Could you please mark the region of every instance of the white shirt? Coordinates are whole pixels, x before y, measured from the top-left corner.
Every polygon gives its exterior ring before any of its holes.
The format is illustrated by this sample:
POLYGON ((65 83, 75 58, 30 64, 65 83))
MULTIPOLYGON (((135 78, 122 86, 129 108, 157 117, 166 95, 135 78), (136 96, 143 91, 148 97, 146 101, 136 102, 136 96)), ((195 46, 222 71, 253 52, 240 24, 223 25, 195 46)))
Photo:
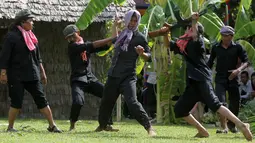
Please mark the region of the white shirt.
POLYGON ((240 86, 239 87, 239 92, 241 96, 241 98, 248 98, 251 92, 253 92, 252 85, 251 86, 251 82, 249 79, 248 81, 245 85, 241 82, 240 86), (245 95, 241 95, 242 89, 245 93, 246 91, 246 94, 245 95))
POLYGON ((148 72, 148 76, 147 83, 154 84, 158 83, 157 82, 156 76, 156 72, 148 72))

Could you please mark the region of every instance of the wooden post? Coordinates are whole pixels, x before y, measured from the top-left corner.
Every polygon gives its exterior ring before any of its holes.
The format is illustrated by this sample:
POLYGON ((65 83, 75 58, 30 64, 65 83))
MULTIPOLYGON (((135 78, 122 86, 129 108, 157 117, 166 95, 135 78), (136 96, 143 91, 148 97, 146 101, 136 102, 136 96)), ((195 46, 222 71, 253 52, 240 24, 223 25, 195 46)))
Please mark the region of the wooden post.
POLYGON ((120 95, 117 100, 117 118, 116 118, 118 123, 119 122, 121 121, 121 117, 122 113, 121 110, 122 112, 121 107, 121 101, 122 95, 120 95))

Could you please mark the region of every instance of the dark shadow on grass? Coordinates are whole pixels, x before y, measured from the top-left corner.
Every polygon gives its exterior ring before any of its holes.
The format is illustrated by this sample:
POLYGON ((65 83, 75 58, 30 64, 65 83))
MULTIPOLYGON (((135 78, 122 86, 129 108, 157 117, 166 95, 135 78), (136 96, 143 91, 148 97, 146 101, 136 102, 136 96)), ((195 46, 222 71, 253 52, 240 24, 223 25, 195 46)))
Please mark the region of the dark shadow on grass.
MULTIPOLYGON (((135 135, 134 136, 130 135, 124 135, 126 136, 115 134, 110 134, 112 135, 106 134, 99 134, 97 135, 93 134, 96 136, 88 136, 91 138, 98 138, 96 137, 105 138, 127 138, 134 139, 138 137, 135 135)), ((164 139, 169 140, 182 140, 183 138, 182 136, 178 137, 165 136, 161 136, 151 137, 147 136, 147 137, 145 136, 144 138, 150 138, 156 140, 160 140, 164 139)), ((189 137, 184 137, 190 140, 197 141, 198 139, 199 138, 189 137)))
POLYGON ((68 132, 64 132, 66 133, 79 134, 85 134, 83 135, 90 134, 94 134, 99 133, 92 130, 90 131, 85 131, 75 132, 77 131, 70 132, 66 131, 68 132))
MULTIPOLYGON (((89 135, 93 135, 88 137, 93 138, 98 138, 96 137, 105 138, 129 138, 133 139, 138 137, 135 135, 132 136, 132 132, 129 136, 128 134, 124 136, 123 135, 119 135, 118 132, 104 132, 106 131, 101 132, 89 131, 83 131, 85 132, 81 131, 83 132, 75 132, 72 134, 82 134, 86 136, 89 135), (107 133, 108 134, 103 134, 103 133, 107 133)), ((182 140, 184 138, 186 138, 190 140, 194 140, 195 141, 199 139, 200 138, 196 138, 191 136, 191 137, 184 136, 176 137, 166 136, 162 136, 150 137, 148 135, 147 138, 157 139, 155 140, 160 139, 158 140, 163 139, 167 139, 182 140)), ((145 137, 146 139, 146 136, 144 136, 145 137)))
POLYGON ((170 139, 183 140, 181 139, 186 138, 190 140, 197 140, 200 138, 191 137, 193 136, 189 137, 185 136, 186 137, 182 136, 178 137, 166 136, 155 136, 157 137, 153 137, 151 138, 160 139, 170 139))
POLYGON ((237 136, 238 135, 234 135, 232 136, 220 136, 217 138, 226 139, 241 139, 245 140, 245 137, 241 136, 243 135, 237 136))
POLYGON ((105 135, 100 134, 99 136, 99 134, 94 136, 88 136, 91 138, 96 138, 100 137, 101 138, 109 138, 107 139, 112 138, 125 138, 123 139, 127 138, 132 139, 136 138, 135 134, 134 136, 127 135, 125 136, 118 136, 120 135, 113 136, 115 135, 103 134, 105 135))
MULTIPOLYGON (((50 132, 46 130, 20 130, 17 132, 12 132, 15 133, 26 133, 41 134, 85 134, 83 135, 88 134, 93 134, 96 133, 94 134, 98 133, 93 131, 94 130, 90 131, 83 131, 79 132, 73 131, 70 132, 69 130, 62 130, 62 133, 58 133, 50 132)), ((4 131, 0 131, 0 133, 10 133, 5 131, 4 131)))

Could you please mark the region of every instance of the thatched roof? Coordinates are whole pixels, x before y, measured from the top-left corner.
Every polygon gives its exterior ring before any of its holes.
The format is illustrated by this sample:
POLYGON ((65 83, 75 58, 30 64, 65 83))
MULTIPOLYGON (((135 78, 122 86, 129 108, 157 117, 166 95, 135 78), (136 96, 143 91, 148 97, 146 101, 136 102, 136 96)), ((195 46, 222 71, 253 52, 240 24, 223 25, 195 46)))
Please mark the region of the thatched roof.
MULTIPOLYGON (((36 15, 35 21, 46 21, 48 22, 53 21, 57 22, 64 21, 73 22, 77 21, 80 16, 87 5, 89 1, 90 0, 0 0, 0 18, 5 19, 14 19, 16 13, 20 10, 26 8, 31 10, 34 15, 36 15)), ((126 4, 120 7, 119 6, 117 7, 113 4, 111 4, 106 8, 102 14, 97 17, 94 21, 96 22, 100 22, 111 19, 115 14, 115 12, 116 8, 120 16, 123 16, 127 10, 131 9, 135 7, 135 4, 133 0, 127 0, 126 4)))

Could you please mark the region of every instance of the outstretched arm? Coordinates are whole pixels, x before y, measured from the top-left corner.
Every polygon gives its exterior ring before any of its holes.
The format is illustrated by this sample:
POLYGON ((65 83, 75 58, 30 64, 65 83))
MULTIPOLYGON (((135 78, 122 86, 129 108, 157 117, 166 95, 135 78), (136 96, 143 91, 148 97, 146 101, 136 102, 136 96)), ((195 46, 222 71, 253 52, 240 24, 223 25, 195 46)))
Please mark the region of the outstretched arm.
POLYGON ((108 44, 108 45, 112 43, 112 40, 115 38, 110 37, 112 38, 108 38, 100 40, 99 40, 92 42, 93 46, 93 48, 97 48, 102 47, 108 44))
POLYGON ((198 39, 198 34, 199 36, 198 30, 198 26, 197 22, 199 17, 199 14, 197 13, 193 13, 192 16, 192 28, 191 26, 192 31, 192 35, 191 35, 193 39, 193 41, 197 41, 198 39))
POLYGON ((118 26, 119 26, 121 22, 122 21, 118 19, 120 18, 116 18, 112 26, 112 34, 111 38, 101 39, 103 40, 98 40, 93 42, 93 47, 96 48, 102 48, 106 46, 106 45, 111 46, 109 45, 113 44, 115 38, 118 37, 118 26))

